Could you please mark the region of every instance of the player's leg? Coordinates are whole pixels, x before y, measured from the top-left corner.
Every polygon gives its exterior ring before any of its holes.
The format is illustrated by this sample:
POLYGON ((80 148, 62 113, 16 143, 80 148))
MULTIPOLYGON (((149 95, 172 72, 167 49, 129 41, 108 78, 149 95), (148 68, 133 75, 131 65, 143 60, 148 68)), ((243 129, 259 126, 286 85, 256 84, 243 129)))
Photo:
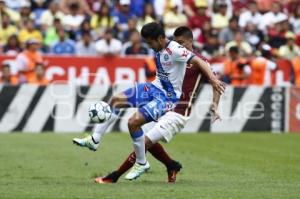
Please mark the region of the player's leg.
POLYGON ((136 95, 138 86, 137 86, 130 88, 121 93, 114 95, 111 99, 109 103, 111 107, 112 111, 112 114, 110 118, 106 122, 98 124, 95 125, 93 131, 92 135, 88 135, 87 137, 83 138, 74 138, 72 142, 82 147, 86 147, 93 151, 96 151, 99 145, 101 139, 108 127, 118 119, 119 109, 122 108, 135 107, 137 104, 136 99, 136 95))
MULTIPOLYGON (((176 133, 180 132, 184 127, 186 123, 188 118, 181 115, 172 111, 167 113, 162 117, 160 119, 151 130, 147 133, 145 137, 146 149, 150 147, 154 144, 158 143, 158 141, 170 142, 173 137, 174 137, 176 133)), ((168 182, 175 182, 177 173, 179 172, 182 167, 182 165, 178 162, 174 161, 167 163, 168 158, 161 156, 158 153, 162 151, 160 149, 156 149, 150 153, 154 156, 158 156, 158 158, 163 158, 166 163, 165 165, 167 169, 168 177, 168 182)))
MULTIPOLYGON (((171 159, 160 144, 157 142, 161 140, 164 141, 170 141, 175 134, 180 131, 184 126, 187 120, 187 118, 179 114, 173 112, 169 112, 161 118, 150 131, 146 133, 145 142, 145 147, 154 157, 160 161, 166 166, 168 174, 168 182, 176 182, 176 175, 182 167, 180 163, 171 159)), ((119 168, 119 169, 106 176, 97 178, 94 180, 98 183, 109 183, 116 182, 120 176, 126 172, 134 165, 136 156, 134 152, 132 152, 123 163, 119 168)))
POLYGON ((127 108, 131 106, 132 106, 128 101, 128 96, 124 93, 134 92, 132 87, 131 89, 129 89, 124 92, 114 95, 111 99, 109 104, 110 104, 112 110, 112 114, 109 120, 106 121, 106 122, 95 125, 91 138, 95 143, 99 143, 101 138, 106 131, 108 127, 118 119, 119 109, 122 108, 127 108))
POLYGON ((130 119, 128 123, 128 127, 132 138, 136 156, 136 163, 130 171, 125 177, 126 179, 130 180, 135 179, 141 175, 145 172, 145 165, 149 164, 146 160, 145 151, 145 139, 143 130, 141 128, 142 125, 151 121, 156 121, 160 116, 164 115, 168 107, 172 104, 165 97, 164 93, 156 88, 152 88, 152 96, 155 96, 152 101, 149 102, 140 108, 138 112, 133 115, 130 119))
POLYGON ((125 177, 126 179, 130 180, 138 178, 141 175, 148 169, 149 165, 148 161, 146 160, 145 151, 145 140, 144 133, 141 127, 145 123, 149 122, 140 111, 138 111, 129 119, 128 124, 128 128, 132 139, 135 155, 136 153, 136 162, 130 171, 125 177))
MULTIPOLYGON (((116 183, 120 177, 130 169, 134 164, 136 160, 135 152, 133 150, 133 152, 129 154, 129 155, 119 167, 118 169, 105 176, 95 178, 95 182, 98 183, 102 184, 111 183, 116 183)), ((163 163, 166 167, 167 168, 176 168, 177 171, 180 166, 181 169, 181 165, 180 163, 176 161, 171 159, 168 154, 160 143, 156 143, 151 146, 148 150, 156 159, 163 163)), ((172 181, 168 181, 171 182, 175 182, 173 179, 172 181)))

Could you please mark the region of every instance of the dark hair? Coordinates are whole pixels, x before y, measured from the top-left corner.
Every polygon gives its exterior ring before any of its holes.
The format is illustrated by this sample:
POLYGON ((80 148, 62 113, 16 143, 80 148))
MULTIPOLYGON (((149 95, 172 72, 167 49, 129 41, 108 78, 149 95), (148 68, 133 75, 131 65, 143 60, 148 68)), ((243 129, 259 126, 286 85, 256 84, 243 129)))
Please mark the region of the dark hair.
POLYGON ((154 39, 154 40, 158 39, 159 36, 166 37, 165 32, 162 26, 156 22, 152 22, 147 24, 142 27, 141 34, 144 39, 154 39))
POLYGON ((3 63, 2 61, 1 69, 8 68, 10 69, 10 64, 4 61, 3 63))
POLYGON ((99 11, 96 13, 98 17, 98 27, 99 25, 105 16, 106 17, 107 17, 107 27, 111 27, 110 26, 112 22, 111 18, 110 9, 109 5, 106 3, 102 3, 99 11), (108 9, 108 13, 105 15, 103 13, 103 8, 107 8, 108 9))
POLYGON ((156 19, 156 16, 155 11, 152 4, 148 2, 149 3, 145 3, 144 5, 142 19, 145 20, 146 16, 146 11, 145 13, 146 9, 146 6, 150 5, 151 7, 152 5, 152 12, 150 16, 154 19, 156 19))
POLYGON ((239 53, 239 48, 237 46, 233 46, 229 48, 229 52, 232 53, 239 53))
POLYGON ((178 36, 182 36, 188 39, 193 39, 193 34, 191 30, 186 26, 181 26, 179 27, 175 30, 173 35, 176 37, 178 36))
POLYGON ((69 4, 69 9, 74 10, 79 10, 80 6, 77 2, 72 2, 74 3, 69 4))
POLYGON ((239 18, 234 16, 229 19, 229 23, 236 21, 238 22, 239 19, 237 19, 239 18))

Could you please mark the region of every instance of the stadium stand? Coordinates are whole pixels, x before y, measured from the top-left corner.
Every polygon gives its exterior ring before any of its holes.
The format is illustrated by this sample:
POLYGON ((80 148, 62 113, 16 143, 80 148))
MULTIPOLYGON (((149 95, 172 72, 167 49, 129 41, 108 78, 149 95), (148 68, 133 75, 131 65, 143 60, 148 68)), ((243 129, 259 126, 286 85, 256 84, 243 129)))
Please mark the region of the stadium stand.
MULTIPOLYGON (((171 36, 175 28, 182 25, 189 26, 194 32, 194 43, 197 50, 212 61, 212 67, 223 65, 215 69, 221 79, 236 86, 243 86, 251 84, 268 85, 280 85, 276 72, 280 69, 284 77, 284 83, 295 84, 299 85, 300 27, 300 3, 296 0, 269 1, 255 0, 140 0, 15 0, 0 0, 0 56, 12 56, 16 57, 17 66, 12 66, 6 62, 1 64, 2 68, 1 82, 7 82, 7 73, 12 72, 11 76, 16 77, 19 84, 31 82, 37 67, 41 70, 47 69, 47 63, 41 58, 39 52, 43 57, 52 56, 102 56, 153 55, 153 53, 141 39, 137 33, 143 25, 149 22, 157 21, 163 24, 167 35, 171 36), (27 48, 37 42, 37 53, 32 53, 27 48), (238 58, 233 60, 231 56, 234 50, 238 52, 238 58), (268 63, 278 63, 275 67, 267 68, 268 63), (8 70, 7 66, 18 67, 8 70), (263 74, 267 74, 270 76, 258 77, 263 74), (213 60, 218 60, 218 64, 214 64, 213 60), (269 48, 267 58, 265 52, 269 48), (24 72, 24 66, 28 71, 24 72)), ((17 84, 15 78, 12 84, 17 84)))

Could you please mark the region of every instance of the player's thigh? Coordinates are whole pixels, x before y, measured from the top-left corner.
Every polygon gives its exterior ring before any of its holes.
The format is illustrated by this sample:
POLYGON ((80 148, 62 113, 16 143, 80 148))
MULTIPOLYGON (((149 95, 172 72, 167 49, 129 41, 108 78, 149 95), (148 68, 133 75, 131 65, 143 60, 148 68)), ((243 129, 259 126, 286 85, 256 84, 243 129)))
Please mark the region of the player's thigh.
POLYGON ((163 97, 161 98, 154 98, 154 99, 143 106, 139 108, 139 112, 143 115, 147 122, 156 121, 168 111, 169 111, 172 106, 173 103, 167 100, 167 99, 163 97))
POLYGON ((122 93, 124 97, 125 95, 126 97, 127 103, 128 103, 130 107, 140 107, 147 103, 153 99, 152 91, 151 86, 152 88, 152 84, 150 83, 138 83, 140 84, 135 84, 135 86, 126 90, 122 93))

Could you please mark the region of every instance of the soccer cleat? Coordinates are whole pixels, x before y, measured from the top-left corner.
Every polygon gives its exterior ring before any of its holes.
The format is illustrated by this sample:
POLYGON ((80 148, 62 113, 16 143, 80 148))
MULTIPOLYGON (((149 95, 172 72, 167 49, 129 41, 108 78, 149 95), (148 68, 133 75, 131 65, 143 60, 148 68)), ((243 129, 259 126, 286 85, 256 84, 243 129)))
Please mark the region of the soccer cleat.
POLYGON ((118 176, 117 171, 115 171, 111 173, 106 176, 100 177, 98 177, 94 179, 95 183, 102 184, 107 184, 116 183, 118 181, 119 175, 118 176))
POLYGON ((142 164, 135 163, 132 168, 129 172, 125 177, 125 179, 130 180, 137 179, 139 177, 148 170, 150 169, 150 165, 148 161, 147 161, 145 165, 140 165, 142 164))
POLYGON ((82 147, 86 147, 93 151, 96 151, 99 145, 99 142, 97 143, 96 144, 91 135, 86 136, 88 137, 82 138, 75 138, 73 139, 73 143, 82 147))
POLYGON ((173 160, 168 166, 167 170, 168 176, 168 181, 169 183, 173 183, 176 182, 176 177, 177 173, 181 170, 182 166, 181 163, 178 162, 173 160))

